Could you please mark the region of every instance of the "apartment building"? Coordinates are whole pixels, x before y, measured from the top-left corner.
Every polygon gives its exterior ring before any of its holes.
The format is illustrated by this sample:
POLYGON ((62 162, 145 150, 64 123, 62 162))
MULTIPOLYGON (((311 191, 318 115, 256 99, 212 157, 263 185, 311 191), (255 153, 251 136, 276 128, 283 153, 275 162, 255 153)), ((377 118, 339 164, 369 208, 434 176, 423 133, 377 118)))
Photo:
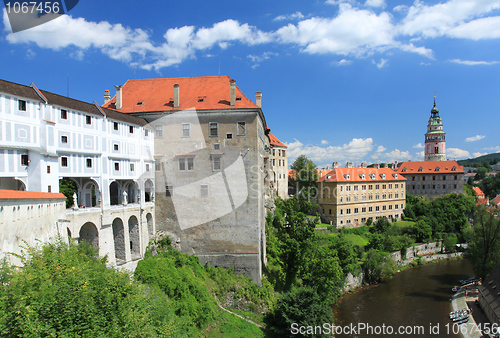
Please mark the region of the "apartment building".
POLYGON ((271 149, 270 160, 271 171, 270 173, 271 177, 270 179, 271 189, 275 190, 280 198, 284 199, 288 198, 288 167, 287 150, 287 146, 283 143, 275 136, 271 133, 269 133, 270 145, 271 149))
POLYGON ((318 203, 321 208, 323 218, 339 228, 344 227, 355 227, 364 225, 369 220, 376 221, 379 217, 384 217, 390 220, 400 220, 406 204, 406 179, 401 175, 388 168, 369 168, 363 167, 355 168, 348 164, 346 168, 337 168, 336 166, 318 180, 318 203))

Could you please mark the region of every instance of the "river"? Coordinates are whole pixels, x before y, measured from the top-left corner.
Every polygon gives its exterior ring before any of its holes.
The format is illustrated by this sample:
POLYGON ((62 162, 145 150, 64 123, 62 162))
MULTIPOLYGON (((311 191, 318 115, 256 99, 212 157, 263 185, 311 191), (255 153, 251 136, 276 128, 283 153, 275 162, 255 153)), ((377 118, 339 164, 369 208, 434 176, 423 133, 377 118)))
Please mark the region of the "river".
POLYGON ((342 333, 339 329, 334 337, 387 337, 391 336, 402 337, 461 337, 461 335, 453 334, 453 328, 447 314, 451 311, 450 299, 452 295, 451 289, 460 280, 474 275, 472 267, 469 261, 465 260, 446 261, 422 266, 397 273, 390 281, 367 287, 342 297, 334 309, 335 325, 343 327, 342 333), (403 333, 398 335, 399 329, 403 333))

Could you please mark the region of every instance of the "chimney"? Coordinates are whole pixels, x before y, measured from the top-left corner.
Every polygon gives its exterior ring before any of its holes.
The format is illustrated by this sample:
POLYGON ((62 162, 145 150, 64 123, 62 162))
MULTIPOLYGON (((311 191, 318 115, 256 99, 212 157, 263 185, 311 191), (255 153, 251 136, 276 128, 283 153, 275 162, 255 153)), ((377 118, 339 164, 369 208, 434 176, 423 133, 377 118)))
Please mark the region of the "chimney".
POLYGON ((335 169, 335 168, 339 168, 339 163, 337 162, 333 162, 332 164, 332 168, 335 169))
POLYGON ((347 162, 345 168, 353 168, 353 163, 351 162, 347 162))
POLYGON ((180 103, 179 100, 179 86, 178 84, 174 84, 174 108, 179 108, 180 103))
POLYGON ((236 101, 235 86, 235 80, 230 80, 230 106, 235 106, 236 101))
POLYGON ((108 103, 110 101, 111 97, 109 89, 106 89, 104 95, 104 104, 108 103))
POLYGON ((256 97, 256 105, 260 107, 262 107, 262 92, 257 92, 255 93, 256 97))
POLYGON ((122 86, 120 85, 115 85, 116 91, 116 108, 117 110, 121 110, 122 108, 122 86))

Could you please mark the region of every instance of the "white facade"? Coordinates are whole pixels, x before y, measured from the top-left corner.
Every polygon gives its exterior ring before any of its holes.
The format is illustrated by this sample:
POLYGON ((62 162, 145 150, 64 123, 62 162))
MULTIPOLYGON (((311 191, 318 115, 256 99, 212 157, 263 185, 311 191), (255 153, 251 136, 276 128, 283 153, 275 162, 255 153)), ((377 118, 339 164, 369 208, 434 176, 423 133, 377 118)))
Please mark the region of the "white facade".
POLYGON ((118 245, 121 249, 117 250, 115 234, 122 233, 122 241, 137 237, 125 229, 127 224, 133 233, 144 234, 150 238, 154 233, 154 133, 149 130, 145 120, 99 107, 96 103, 90 104, 37 89, 32 83, 30 87, 0 80, 0 189, 21 190, 40 192, 59 192, 59 182, 63 177, 73 180, 78 187, 77 206, 65 214, 74 221, 84 223, 67 226, 72 238, 80 238, 87 212, 100 214, 93 223, 96 235, 107 228, 116 226, 119 230, 112 228, 110 240, 100 241, 98 247, 101 255, 108 254, 111 262, 125 262, 143 253, 148 242, 144 236, 118 245), (117 222, 108 215, 115 214, 119 214, 129 218, 117 222))

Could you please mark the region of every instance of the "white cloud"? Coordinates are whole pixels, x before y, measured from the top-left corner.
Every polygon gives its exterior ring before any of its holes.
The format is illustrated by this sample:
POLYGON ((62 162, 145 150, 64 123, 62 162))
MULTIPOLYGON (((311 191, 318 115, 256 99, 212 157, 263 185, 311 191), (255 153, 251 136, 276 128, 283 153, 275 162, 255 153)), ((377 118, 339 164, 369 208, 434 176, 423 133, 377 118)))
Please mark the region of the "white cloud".
POLYGON ((382 146, 378 146, 377 151, 376 149, 376 153, 381 153, 385 151, 386 150, 388 149, 382 146))
POLYGON ((496 152, 500 152, 500 146, 496 146, 494 147, 484 148, 484 150, 496 152))
POLYGON ((371 7, 385 7, 385 0, 366 0, 365 5, 371 7))
POLYGON ((414 43, 409 43, 411 44, 404 44, 400 46, 401 50, 405 51, 419 54, 428 58, 433 59, 433 51, 424 47, 417 47, 412 44, 414 43))
POLYGON ((321 143, 323 145, 327 145, 329 142, 325 140, 322 140, 321 143))
POLYGON ((447 148, 446 152, 447 154, 447 158, 452 159, 459 159, 468 158, 470 157, 470 153, 468 151, 459 149, 457 148, 447 148))
POLYGON ((336 161, 353 161, 360 160, 366 156, 373 148, 373 139, 371 138, 362 139, 354 138, 347 144, 340 146, 332 146, 324 147, 313 145, 305 145, 296 139, 295 141, 287 144, 288 148, 288 154, 289 162, 292 163, 299 156, 303 154, 316 163, 326 163, 336 161))
POLYGON ((260 55, 248 55, 247 58, 249 58, 254 65, 253 64, 252 68, 256 68, 261 62, 269 59, 273 56, 277 56, 279 55, 278 53, 270 52, 265 52, 260 55))
POLYGON ((346 66, 352 64, 352 60, 343 59, 339 61, 333 61, 330 63, 336 66, 346 66))
POLYGON ((419 149, 423 149, 424 147, 425 146, 420 143, 418 143, 418 144, 413 146, 413 148, 419 149))
POLYGON ((419 151, 421 152, 417 152, 415 158, 417 160, 423 160, 425 158, 425 154, 424 151, 419 151))
POLYGON ((391 19, 389 13, 383 12, 378 15, 368 10, 362 10, 354 8, 350 4, 341 3, 339 9, 339 14, 333 18, 323 18, 315 17, 305 20, 300 21, 297 25, 290 24, 277 30, 276 34, 279 41, 283 43, 297 44, 302 47, 302 51, 311 54, 322 54, 329 53, 333 54, 363 56, 381 48, 395 47, 396 43, 393 39, 395 32, 391 23, 391 19))
POLYGON ((486 155, 488 155, 488 153, 474 152, 473 155, 474 157, 478 157, 486 155))
POLYGON ((477 135, 473 137, 469 137, 464 140, 467 142, 472 142, 480 140, 485 138, 487 136, 481 135, 477 135))
POLYGON ((497 61, 474 61, 457 59, 453 59, 449 62, 465 65, 471 65, 469 66, 481 65, 492 65, 500 63, 497 61))
POLYGON ((377 68, 381 69, 382 68, 387 64, 388 60, 383 58, 378 63, 374 60, 372 60, 372 63, 376 65, 377 67, 377 68))
POLYGON ((478 0, 474 1, 466 0, 450 0, 446 2, 428 6, 422 1, 416 0, 412 6, 408 9, 408 13, 406 17, 399 26, 401 33, 409 36, 421 35, 425 37, 435 37, 447 35, 447 36, 473 39, 490 38, 498 34, 498 24, 493 30, 493 34, 490 30, 496 23, 498 19, 492 19, 486 20, 482 19, 474 20, 477 16, 482 16, 496 9, 500 8, 500 0, 478 0))
POLYGON ((276 21, 295 20, 298 19, 300 20, 305 18, 305 17, 301 12, 297 11, 297 12, 287 15, 281 15, 274 18, 273 20, 276 21))

